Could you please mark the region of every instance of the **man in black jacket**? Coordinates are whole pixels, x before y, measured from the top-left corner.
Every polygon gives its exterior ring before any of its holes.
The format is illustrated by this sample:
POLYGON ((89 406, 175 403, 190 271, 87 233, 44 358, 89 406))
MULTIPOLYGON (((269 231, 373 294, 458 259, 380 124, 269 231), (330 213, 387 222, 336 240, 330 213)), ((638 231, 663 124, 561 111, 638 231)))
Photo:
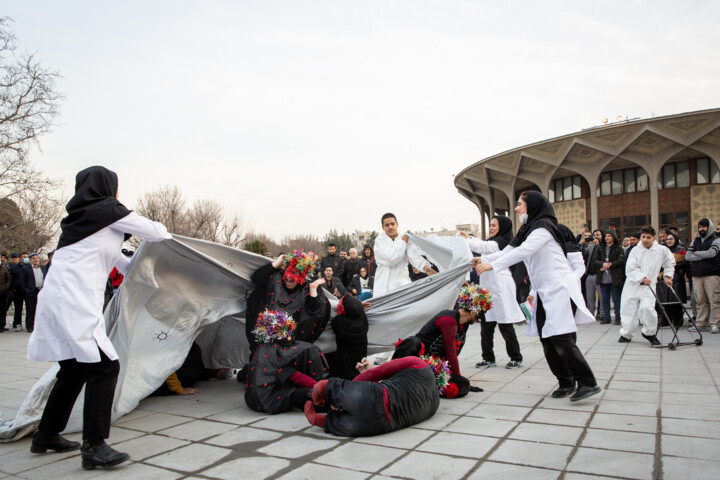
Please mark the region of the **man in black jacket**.
POLYGON ((715 334, 720 333, 720 292, 720 253, 720 239, 714 235, 714 226, 708 218, 702 218, 698 223, 698 235, 687 250, 686 259, 690 263, 694 290, 698 309, 697 324, 697 329, 706 329, 709 321, 712 328, 711 333, 715 334), (708 302, 712 310, 708 313, 708 302))
POLYGON ((34 328, 34 321, 37 304, 38 294, 42 288, 47 271, 46 267, 38 265, 40 260, 37 253, 31 253, 29 257, 30 265, 22 266, 21 276, 21 280, 25 295, 26 309, 25 326, 28 332, 32 332, 34 328))
POLYGON ((620 305, 621 301, 621 293, 625 277, 625 255, 623 249, 617 241, 617 234, 614 228, 609 228, 604 235, 604 240, 594 254, 594 263, 597 270, 597 276, 596 280, 602 291, 603 308, 605 317, 604 316, 600 323, 607 324, 611 323, 611 318, 610 299, 612 296, 615 312, 615 325, 621 325, 620 305))
POLYGON ((358 253, 356 248, 349 248, 349 255, 348 259, 344 262, 344 269, 342 282, 345 287, 349 289, 352 282, 353 277, 358 273, 359 269, 359 260, 358 253))
POLYGON ((22 285, 22 267, 24 266, 20 261, 20 255, 16 253, 11 253, 10 258, 10 264, 8 268, 11 275, 11 288, 10 292, 11 298, 14 308, 13 327, 16 331, 20 331, 22 328, 22 316, 23 306, 25 302, 25 297, 24 288, 22 285))
POLYGON ((336 255, 337 248, 335 243, 329 243, 327 249, 327 255, 321 260, 320 265, 320 276, 325 270, 325 268, 329 266, 333 268, 333 276, 337 278, 342 282, 344 270, 344 262, 342 258, 336 255))

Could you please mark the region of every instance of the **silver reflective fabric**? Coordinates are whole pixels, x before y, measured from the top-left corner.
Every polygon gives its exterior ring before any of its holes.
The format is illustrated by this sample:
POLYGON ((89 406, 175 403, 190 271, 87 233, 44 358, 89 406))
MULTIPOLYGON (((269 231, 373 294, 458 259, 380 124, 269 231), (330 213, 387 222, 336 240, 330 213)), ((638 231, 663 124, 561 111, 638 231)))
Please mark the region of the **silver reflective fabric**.
MULTIPOLYGON (((271 260, 265 257, 210 242, 178 236, 158 243, 144 242, 134 256, 132 265, 121 287, 106 309, 105 318, 108 335, 118 353, 121 367, 116 390, 112 416, 114 421, 136 408, 140 401, 156 390, 170 374, 181 366, 194 340, 202 348, 204 364, 209 368, 241 368, 248 360, 249 348, 245 335, 245 309, 247 296, 252 289, 250 274, 271 260)), ((370 300, 372 307, 367 311, 369 324, 369 354, 391 350, 397 339, 413 335, 438 311, 452 307, 468 271, 472 255, 463 238, 421 238, 409 234, 411 239, 439 269, 440 273, 407 285, 370 300)), ((46 400, 55 381, 58 365, 54 366, 33 386, 13 421, 0 421, 0 442, 14 441, 33 431, 39 422, 46 400)), ((82 392, 77 401, 66 432, 82 431, 82 392)), ((329 353, 335 349, 334 334, 329 326, 316 344, 329 353)), ((243 405, 243 389, 233 381, 227 387, 237 389, 238 405, 243 405)), ((338 300, 327 293, 334 312, 338 300)))

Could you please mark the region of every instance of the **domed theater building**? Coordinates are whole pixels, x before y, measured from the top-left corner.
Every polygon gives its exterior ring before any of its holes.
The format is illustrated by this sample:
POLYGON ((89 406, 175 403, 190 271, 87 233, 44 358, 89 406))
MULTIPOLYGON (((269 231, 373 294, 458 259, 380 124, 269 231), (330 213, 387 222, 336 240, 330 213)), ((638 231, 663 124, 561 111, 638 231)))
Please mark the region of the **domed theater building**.
POLYGON ((495 213, 508 214, 516 222, 512 209, 520 193, 525 190, 540 190, 553 204, 558 220, 579 234, 584 224, 603 229, 614 226, 622 237, 648 224, 657 229, 672 225, 679 227, 681 240, 686 243, 695 237, 698 219, 707 217, 717 224, 720 218, 720 108, 654 118, 620 121, 521 147, 486 158, 466 168, 455 176, 455 186, 461 194, 476 205, 481 213, 482 232, 486 231, 485 219, 495 213))

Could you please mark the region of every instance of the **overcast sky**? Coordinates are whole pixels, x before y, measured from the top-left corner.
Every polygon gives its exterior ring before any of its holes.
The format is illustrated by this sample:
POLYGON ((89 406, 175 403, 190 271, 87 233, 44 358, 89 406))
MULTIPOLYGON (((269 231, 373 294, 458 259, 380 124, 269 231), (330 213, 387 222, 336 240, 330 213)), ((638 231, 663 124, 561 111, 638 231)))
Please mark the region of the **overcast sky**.
POLYGON ((119 172, 122 201, 132 209, 141 194, 164 184, 176 184, 190 200, 209 198, 250 217, 257 231, 274 236, 297 233, 323 234, 329 230, 379 229, 382 213, 396 212, 402 229, 454 228, 457 223, 479 223, 479 212, 454 187, 453 176, 474 162, 509 149, 601 124, 602 118, 659 116, 720 107, 720 1, 528 1, 516 2, 387 0, 367 1, 54 1, 4 0, 0 14, 14 18, 11 26, 24 49, 37 52, 44 65, 62 72, 59 88, 65 95, 58 127, 43 139, 32 160, 50 176, 63 180, 70 194, 76 171, 97 163, 119 172))

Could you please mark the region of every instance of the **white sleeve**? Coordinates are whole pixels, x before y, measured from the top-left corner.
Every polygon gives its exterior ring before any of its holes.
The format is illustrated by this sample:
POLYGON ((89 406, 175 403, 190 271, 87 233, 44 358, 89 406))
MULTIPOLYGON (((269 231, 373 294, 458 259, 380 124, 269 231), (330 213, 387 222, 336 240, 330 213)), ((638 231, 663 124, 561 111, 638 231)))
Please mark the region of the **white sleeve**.
POLYGON ((577 278, 580 279, 584 276, 585 272, 585 265, 582 254, 581 252, 572 252, 567 255, 568 262, 571 269, 577 278))
POLYGON ((525 240, 520 246, 515 248, 510 251, 507 248, 502 251, 501 255, 489 260, 494 270, 498 270, 509 267, 526 259, 531 256, 550 241, 555 241, 554 237, 544 228, 537 228, 531 232, 525 240))
POLYGON ((402 240, 393 241, 388 237, 387 236, 376 239, 374 252, 376 261, 379 266, 391 267, 406 261, 405 256, 407 244, 402 240))
POLYGON ((491 254, 500 251, 499 247, 496 241, 491 240, 485 241, 475 238, 466 239, 470 248, 472 252, 481 254, 482 255, 491 254))
POLYGON ((646 275, 642 272, 638 257, 639 248, 645 248, 639 245, 632 249, 626 261, 626 282, 629 282, 634 285, 638 285, 642 282, 646 275))
POLYGON ((158 222, 152 221, 133 212, 115 222, 108 227, 118 231, 131 234, 152 242, 165 240, 173 237, 169 234, 165 226, 158 222))
POLYGON ((406 252, 407 257, 411 264, 416 268, 422 272, 426 266, 430 267, 430 262, 422 257, 422 253, 420 249, 414 244, 411 243, 407 245, 406 252))
POLYGON ((508 245, 502 250, 489 254, 483 255, 482 258, 484 262, 491 262, 499 257, 508 253, 515 249, 515 247, 508 245))

